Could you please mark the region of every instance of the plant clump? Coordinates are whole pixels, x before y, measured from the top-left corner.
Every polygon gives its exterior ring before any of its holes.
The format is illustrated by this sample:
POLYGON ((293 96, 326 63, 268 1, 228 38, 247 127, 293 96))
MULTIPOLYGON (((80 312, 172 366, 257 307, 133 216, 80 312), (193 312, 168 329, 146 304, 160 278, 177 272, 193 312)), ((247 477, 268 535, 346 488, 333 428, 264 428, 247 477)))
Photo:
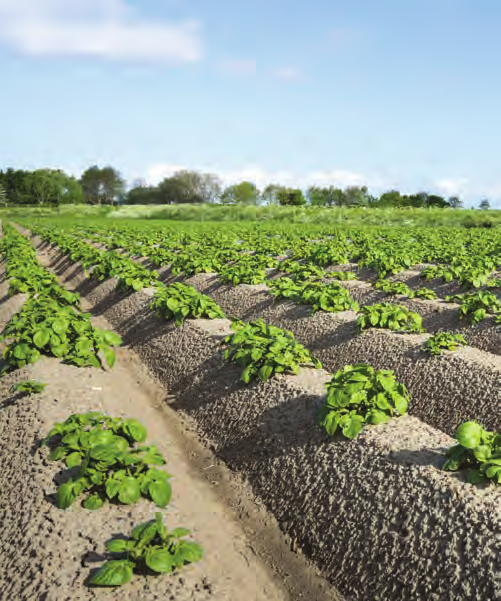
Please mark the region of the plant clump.
POLYGON ((91 586, 110 587, 121 586, 129 582, 132 578, 134 571, 144 574, 149 569, 156 574, 163 573, 171 573, 187 564, 196 562, 202 559, 203 553, 201 546, 194 541, 186 538, 191 534, 189 529, 179 527, 169 531, 163 521, 161 513, 157 512, 154 520, 139 524, 132 531, 130 537, 109 540, 106 544, 107 551, 122 557, 121 559, 113 559, 106 562, 92 578, 90 582, 91 586))
POLYGON ((453 334, 449 332, 438 332, 429 338, 426 342, 424 346, 425 351, 432 355, 441 355, 444 350, 454 351, 461 347, 466 346, 467 342, 461 334, 453 334))
POLYGON ((344 436, 348 438, 355 438, 362 430, 365 424, 378 424, 385 423, 393 417, 406 414, 409 401, 409 395, 405 386, 397 382, 393 370, 376 370, 369 365, 363 364, 347 365, 337 372, 327 384, 327 395, 325 404, 321 409, 318 417, 319 423, 332 437, 339 428, 344 436))
POLYGON ((276 373, 288 373, 297 374, 301 365, 321 368, 321 364, 304 346, 297 342, 294 336, 291 332, 266 324, 261 318, 248 323, 244 323, 238 320, 233 321, 232 326, 234 333, 226 337, 223 343, 228 346, 224 354, 224 358, 236 363, 244 368, 240 379, 246 384, 256 377, 265 382, 276 373))
POLYGON ((360 309, 357 320, 357 328, 359 332, 369 328, 382 328, 389 329, 393 331, 418 333, 424 331, 422 324, 422 319, 420 315, 411 311, 404 306, 391 303, 381 303, 377 304, 364 306, 360 309))
POLYGON ((480 424, 474 421, 469 421, 461 424, 457 429, 454 436, 457 441, 447 452, 447 459, 443 466, 445 471, 456 471, 467 468, 467 478, 469 482, 474 484, 489 481, 501 485, 501 434, 485 430, 480 424))

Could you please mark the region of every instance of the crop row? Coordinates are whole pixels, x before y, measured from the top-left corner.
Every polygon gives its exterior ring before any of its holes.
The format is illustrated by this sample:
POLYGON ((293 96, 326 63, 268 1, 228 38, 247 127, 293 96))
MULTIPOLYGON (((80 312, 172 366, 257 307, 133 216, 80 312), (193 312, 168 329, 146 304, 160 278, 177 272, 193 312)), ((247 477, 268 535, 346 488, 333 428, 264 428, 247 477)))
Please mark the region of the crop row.
MULTIPOLYGON (((330 265, 343 264, 358 258, 359 264, 375 268, 379 276, 373 287, 389 295, 428 300, 437 298, 436 293, 425 286, 413 291, 403 282, 385 280, 384 276, 394 274, 415 264, 403 255, 396 264, 391 250, 377 251, 380 258, 387 253, 390 258, 385 267, 371 259, 366 248, 365 254, 348 248, 348 243, 340 244, 338 234, 324 244, 319 241, 305 243, 299 248, 294 246, 285 250, 274 240, 270 243, 245 245, 245 241, 228 239, 225 234, 222 239, 208 240, 194 236, 164 236, 163 231, 147 230, 150 240, 139 230, 118 233, 100 232, 91 227, 71 227, 72 235, 90 239, 113 248, 122 248, 132 257, 146 256, 158 265, 169 265, 173 274, 194 275, 198 273, 216 272, 223 283, 237 285, 241 283, 254 284, 265 283, 271 287, 276 297, 282 291, 282 297, 296 300, 327 311, 337 311, 349 308, 349 300, 340 299, 344 292, 343 287, 334 282, 326 284, 325 279, 348 280, 357 278, 353 272, 342 270, 326 270, 330 265), (268 272, 271 268, 288 275, 277 278, 269 278, 268 272), (287 252, 289 256, 280 260, 274 253, 287 252), (330 303, 325 297, 334 298, 330 303)), ((450 268, 445 266, 430 266, 421 271, 421 277, 426 280, 441 277, 444 282, 456 281, 466 290, 483 287, 484 289, 445 297, 446 302, 459 303, 458 318, 467 320, 472 326, 492 314, 501 313, 501 304, 496 295, 485 288, 500 288, 501 279, 487 277, 495 273, 494 269, 500 261, 496 245, 489 245, 481 249, 470 241, 466 246, 473 252, 488 251, 487 256, 477 255, 468 258, 461 254, 453 258, 450 268)), ((379 237, 380 244, 387 242, 386 238, 379 237)), ((289 236, 287 243, 292 244, 289 236)))
POLYGON ((444 282, 456 281, 465 288, 478 288, 489 284, 497 286, 496 279, 490 277, 501 264, 501 241, 499 234, 416 228, 410 233, 404 230, 330 229, 317 231, 312 241, 304 229, 292 228, 278 232, 257 227, 250 231, 246 228, 226 228, 222 231, 199 232, 192 225, 187 232, 169 227, 125 226, 121 224, 119 229, 100 226, 71 226, 72 232, 114 248, 122 248, 137 256, 148 256, 156 266, 171 265, 173 272, 188 275, 203 272, 225 273, 230 261, 241 262, 242 254, 247 254, 249 263, 259 269, 278 266, 278 257, 287 257, 287 263, 292 264, 300 261, 323 268, 330 265, 351 264, 374 269, 380 278, 395 274, 419 264, 437 263, 424 270, 423 279, 440 279, 444 282))
MULTIPOLYGON (((145 497, 151 499, 159 508, 167 507, 171 498, 170 474, 159 468, 167 462, 155 445, 137 444, 146 442, 147 431, 136 419, 113 418, 93 411, 83 414, 73 414, 65 421, 54 425, 41 445, 51 445, 50 460, 63 461, 72 475, 59 486, 56 495, 57 506, 64 510, 71 506, 80 495, 87 494, 82 504, 87 510, 98 510, 106 501, 130 505, 145 497)), ((21 309, 6 325, 1 339, 9 341, 4 351, 5 367, 2 374, 35 362, 42 354, 59 358, 66 363, 78 366, 102 367, 101 353, 111 368, 115 362, 115 353, 112 347, 120 345, 122 340, 116 333, 92 327, 89 315, 80 309, 79 295, 62 287, 54 276, 38 262, 33 245, 12 226, 4 225, 0 249, 5 261, 5 273, 11 295, 23 293, 28 296, 21 309)), ((167 529, 159 512, 153 520, 137 525, 127 538, 107 541, 105 549, 119 558, 105 562, 89 582, 95 586, 120 586, 130 581, 134 570, 144 574, 145 566, 156 573, 167 573, 201 559, 203 552, 197 542, 187 539, 191 532, 184 528, 167 529)), ((14 391, 26 394, 37 394, 44 390, 45 384, 23 381, 14 387, 14 391)))
MULTIPOLYGON (((409 394, 403 385, 397 382, 391 370, 374 370, 369 364, 347 365, 335 374, 327 385, 328 394, 318 417, 319 422, 331 436, 339 429, 346 437, 354 438, 366 424, 377 424, 407 412, 409 394)), ((226 346, 225 358, 235 362, 243 367, 241 378, 247 384, 255 377, 266 380, 276 373, 297 373, 300 366, 321 367, 320 363, 296 340, 291 332, 266 324, 261 320, 245 323, 234 320, 231 328, 235 331, 223 341, 226 346)), ((459 434, 458 445, 452 447, 449 454, 459 453, 459 446, 470 449, 473 454, 461 453, 462 462, 446 461, 445 469, 457 469, 466 465, 478 481, 479 473, 501 483, 501 473, 490 471, 480 472, 485 462, 487 470, 497 465, 501 436, 481 430, 478 446, 490 446, 483 456, 459 434)), ((419 329, 415 315, 396 305, 378 308, 377 320, 384 319, 390 324, 394 321, 409 330, 419 329), (397 315, 389 312, 398 311, 397 315)), ((427 347, 431 353, 438 354, 443 348, 452 349, 465 342, 459 337, 442 333, 428 340, 427 347)), ((86 243, 52 229, 47 232, 39 232, 50 242, 57 245, 60 240, 74 249, 76 244, 90 246, 86 243)), ((359 318, 359 328, 374 326, 374 307, 364 307, 359 318)), ((465 422, 468 426, 461 425, 457 432, 479 427, 475 422, 465 422)), ((129 259, 117 255, 116 262, 129 259)), ((108 254, 94 248, 93 252, 108 254)), ((116 275, 120 279, 119 271, 116 275)))

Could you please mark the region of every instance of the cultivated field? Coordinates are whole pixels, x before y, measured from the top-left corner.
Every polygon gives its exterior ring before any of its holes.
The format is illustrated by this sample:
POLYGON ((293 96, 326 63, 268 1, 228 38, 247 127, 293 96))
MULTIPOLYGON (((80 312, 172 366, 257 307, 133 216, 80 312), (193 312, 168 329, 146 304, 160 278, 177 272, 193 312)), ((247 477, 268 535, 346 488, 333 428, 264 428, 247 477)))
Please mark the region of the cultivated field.
POLYGON ((23 217, 20 212, 3 218, 1 303, 5 372, 0 382, 0 444, 3 532, 0 536, 0 599, 247 599, 491 601, 501 598, 501 414, 501 232, 495 228, 383 227, 242 222, 214 223, 121 219, 23 217), (169 528, 188 527, 169 536, 159 521, 149 527, 154 534, 124 542, 134 525, 154 518, 159 511, 169 528), (47 384, 43 391, 17 386, 28 379, 47 384), (39 446, 53 425, 79 414, 55 428, 47 446, 39 446), (80 415, 102 410, 104 416, 80 415), (124 583, 119 589, 99 588, 124 583))

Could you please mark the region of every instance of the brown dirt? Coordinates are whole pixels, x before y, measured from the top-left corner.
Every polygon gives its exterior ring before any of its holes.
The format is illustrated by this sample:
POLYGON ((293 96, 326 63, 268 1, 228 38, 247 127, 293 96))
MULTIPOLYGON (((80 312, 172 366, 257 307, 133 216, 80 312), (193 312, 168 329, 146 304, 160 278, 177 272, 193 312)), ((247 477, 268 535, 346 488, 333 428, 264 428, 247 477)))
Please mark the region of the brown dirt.
MULTIPOLYGON (((248 483, 230 471, 207 449, 199 444, 188 418, 183 419, 163 402, 165 390, 148 375, 132 351, 119 349, 117 365, 110 371, 80 369, 45 358, 0 380, 0 513, 2 524, 0 539, 0 599, 7 601, 113 599, 147 600, 164 599, 208 601, 283 601, 305 599, 331 600, 340 598, 302 557, 290 549, 274 519, 255 498, 248 483), (142 501, 132 507, 109 505, 96 512, 89 512, 76 504, 64 512, 54 506, 55 479, 61 478, 60 465, 47 462, 45 450, 39 451, 39 442, 54 421, 64 420, 70 413, 99 409, 111 415, 136 417, 147 427, 150 441, 157 444, 168 460, 167 470, 173 475, 173 501, 163 512, 169 526, 182 525, 192 529, 194 536, 204 547, 205 557, 200 563, 188 566, 175 575, 142 578, 138 576, 121 590, 88 589, 84 584, 103 559, 105 541, 118 533, 128 533, 134 524, 152 518, 156 509, 151 502, 142 501), (25 379, 37 379, 48 384, 43 394, 23 398, 10 392, 13 383, 25 379)), ((16 296, 0 304, 0 323, 4 324, 20 307, 24 299, 16 296)), ((96 319, 96 326, 110 327, 102 317, 96 319)), ((7 283, 0 284, 0 295, 5 295, 7 283)))
MULTIPOLYGON (((476 599, 494 601, 501 593, 496 575, 499 571, 499 492, 493 487, 475 489, 463 482, 460 475, 449 475, 439 470, 445 448, 452 439, 414 417, 400 419, 382 428, 370 428, 355 441, 331 440, 314 425, 314 413, 321 399, 322 383, 311 374, 296 378, 278 378, 246 387, 238 383, 239 369, 221 362, 220 342, 228 322, 187 322, 181 329, 156 319, 147 309, 148 297, 142 293, 127 295, 115 293, 113 280, 99 284, 84 280, 77 268, 54 255, 54 265, 64 279, 85 294, 97 314, 104 314, 174 395, 164 400, 182 414, 191 417, 200 436, 230 468, 246 476, 259 498, 276 517, 283 531, 292 538, 293 546, 304 550, 341 591, 356 601, 454 601, 476 599)), ((336 337, 333 329, 337 316, 308 317, 296 314, 302 308, 284 306, 266 315, 279 321, 282 310, 288 311, 291 327, 323 349, 334 365, 367 356, 371 363, 391 360, 399 364, 418 343, 399 342, 407 338, 376 333, 352 338, 344 330, 336 337)), ((448 374, 446 370, 453 365, 446 356, 441 373, 437 376, 435 364, 416 376, 413 361, 404 361, 404 373, 415 378, 426 372, 436 410, 443 377, 448 387, 457 376, 473 399, 461 362, 448 374)), ((232 302, 236 310, 252 291, 236 291, 232 302)), ((416 396, 424 412, 428 399, 422 392, 416 396)), ((454 398, 453 407, 465 407, 460 394, 454 398)), ((485 407, 492 409, 492 394, 485 399, 485 407)), ((444 421, 444 417, 431 414, 432 421, 444 421)), ((349 318, 340 325, 351 327, 349 318)))

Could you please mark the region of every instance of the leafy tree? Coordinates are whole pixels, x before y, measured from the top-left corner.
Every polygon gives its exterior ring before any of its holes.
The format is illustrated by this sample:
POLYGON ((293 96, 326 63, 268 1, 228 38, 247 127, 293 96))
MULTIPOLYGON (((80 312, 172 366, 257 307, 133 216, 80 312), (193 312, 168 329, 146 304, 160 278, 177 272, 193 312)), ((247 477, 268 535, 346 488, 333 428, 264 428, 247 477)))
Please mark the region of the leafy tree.
POLYGON ((306 199, 303 193, 300 189, 296 189, 286 188, 278 192, 278 200, 280 205, 285 206, 301 206, 306 204, 306 199))
POLYGON ((404 199, 398 190, 391 190, 384 193, 380 196, 378 204, 383 207, 393 207, 402 206, 404 202, 404 199))
POLYGON ((427 205, 428 207, 445 208, 449 206, 447 200, 441 196, 430 194, 427 199, 427 205))
POLYGON ((489 210, 490 208, 490 203, 488 199, 483 199, 479 204, 479 209, 482 210, 489 210))
POLYGON ((331 207, 336 205, 340 206, 345 204, 345 196, 342 189, 332 186, 326 187, 310 186, 307 191, 307 196, 310 204, 314 206, 322 206, 331 207))
POLYGON ((80 184, 82 188, 85 199, 88 204, 115 204, 125 192, 125 182, 121 175, 117 170, 110 166, 100 168, 95 164, 84 171, 80 179, 80 184))
POLYGON ((278 205, 279 203, 277 194, 282 190, 286 189, 284 185, 275 184, 271 184, 267 185, 261 194, 261 201, 265 204, 278 205))
POLYGON ((222 187, 220 179, 216 175, 200 173, 195 171, 181 170, 169 177, 164 179, 158 186, 160 194, 161 203, 165 204, 184 203, 216 203, 220 196, 222 187))
POLYGON ((344 194, 344 204, 348 206, 362 206, 368 204, 368 190, 366 186, 358 187, 360 186, 350 186, 345 189, 344 194))
POLYGON ((157 186, 138 185, 129 190, 126 196, 126 203, 132 205, 162 204, 162 196, 161 192, 157 186))
POLYGON ((1 183, 0 186, 0 206, 6 206, 8 201, 7 200, 7 196, 4 188, 1 183))
POLYGON ((256 205, 260 195, 256 185, 253 182, 245 181, 227 187, 222 194, 220 199, 222 204, 254 205, 256 205))

